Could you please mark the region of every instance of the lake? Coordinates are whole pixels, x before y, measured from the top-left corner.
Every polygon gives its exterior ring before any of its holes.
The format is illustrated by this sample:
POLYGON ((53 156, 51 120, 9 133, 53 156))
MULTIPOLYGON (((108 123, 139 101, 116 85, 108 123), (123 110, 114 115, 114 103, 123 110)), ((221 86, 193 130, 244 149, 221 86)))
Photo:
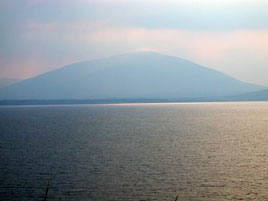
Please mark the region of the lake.
POLYGON ((91 201, 173 201, 179 193, 179 200, 268 200, 268 102, 236 102, 234 103, 189 103, 145 104, 91 105, 31 106, 14 106, 0 107, 0 200, 14 201, 43 200, 47 183, 51 176, 47 201, 61 200, 91 201))

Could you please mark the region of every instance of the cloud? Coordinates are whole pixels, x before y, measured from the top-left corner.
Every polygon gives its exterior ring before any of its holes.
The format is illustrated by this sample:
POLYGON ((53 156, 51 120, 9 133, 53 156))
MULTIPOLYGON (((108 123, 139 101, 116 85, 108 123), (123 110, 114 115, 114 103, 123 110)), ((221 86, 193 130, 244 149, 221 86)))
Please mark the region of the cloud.
POLYGON ((162 29, 185 29, 200 30, 204 29, 208 30, 243 29, 259 29, 268 28, 268 1, 260 0, 142 0, 56 0, 23 0, 16 3, 4 0, 1 12, 1 18, 12 19, 18 23, 26 23, 30 20, 34 20, 47 23, 84 23, 89 21, 104 20, 109 20, 113 25, 120 26, 162 29), (12 18, 8 17, 13 11, 12 18))

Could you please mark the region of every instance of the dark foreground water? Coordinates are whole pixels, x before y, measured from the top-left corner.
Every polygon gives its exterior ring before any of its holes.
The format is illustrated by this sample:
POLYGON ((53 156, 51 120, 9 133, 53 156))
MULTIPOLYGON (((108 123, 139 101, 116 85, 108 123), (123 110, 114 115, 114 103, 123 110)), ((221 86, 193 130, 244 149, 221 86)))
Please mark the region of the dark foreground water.
POLYGON ((173 201, 178 193, 180 200, 268 200, 268 101, 258 103, 207 103, 185 104, 157 104, 111 105, 53 106, 0 107, 0 200, 11 200, 15 201, 42 200, 44 196, 47 182, 51 174, 53 175, 48 195, 48 201, 56 200, 95 201, 173 201))

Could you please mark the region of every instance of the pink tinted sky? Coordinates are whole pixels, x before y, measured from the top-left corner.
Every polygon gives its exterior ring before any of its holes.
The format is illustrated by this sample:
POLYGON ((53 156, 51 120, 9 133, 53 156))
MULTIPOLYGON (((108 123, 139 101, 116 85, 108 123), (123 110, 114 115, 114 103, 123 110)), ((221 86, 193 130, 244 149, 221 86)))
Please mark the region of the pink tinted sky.
POLYGON ((207 0, 201 1, 195 0, 187 1, 183 0, 177 1, 170 0, 166 1, 159 0, 155 1, 148 0, 143 2, 131 0, 123 3, 119 0, 107 0, 95 1, 91 0, 67 1, 57 1, 27 0, 18 5, 4 1, 3 6, 7 8, 2 15, 7 18, 10 14, 14 14, 13 20, 1 22, 1 27, 5 28, 4 36, 0 39, 3 45, 0 49, 0 77, 7 77, 28 78, 78 61, 104 57, 111 55, 140 50, 148 50, 181 57, 223 72, 242 80, 268 86, 268 63, 266 57, 268 50, 268 31, 265 16, 266 10, 262 7, 268 4, 261 0, 253 1, 245 0, 240 12, 237 7, 242 0, 221 0, 215 1, 207 0), (16 16, 15 10, 24 12, 16 16), (181 5, 184 9, 178 14, 179 10, 181 5))

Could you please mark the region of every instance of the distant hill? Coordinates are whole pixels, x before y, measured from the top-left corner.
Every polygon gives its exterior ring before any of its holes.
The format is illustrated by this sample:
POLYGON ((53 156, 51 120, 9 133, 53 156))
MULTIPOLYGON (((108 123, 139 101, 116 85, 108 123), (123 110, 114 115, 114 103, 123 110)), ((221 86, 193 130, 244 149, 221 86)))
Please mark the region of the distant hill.
POLYGON ((233 100, 248 101, 268 101, 268 89, 265 90, 257 91, 243 94, 230 97, 229 96, 229 100, 233 100))
POLYGON ((0 99, 60 99, 138 99, 142 98, 149 99, 195 98, 202 97, 208 97, 229 96, 265 89, 265 87, 243 82, 233 78, 225 74, 202 66, 186 60, 151 52, 139 52, 114 56, 107 58, 83 62, 75 63, 61 68, 20 82, 4 88, 0 90, 0 99))
POLYGON ((6 87, 13 84, 18 82, 22 80, 21 79, 9 78, 0 78, 0 88, 6 87))

